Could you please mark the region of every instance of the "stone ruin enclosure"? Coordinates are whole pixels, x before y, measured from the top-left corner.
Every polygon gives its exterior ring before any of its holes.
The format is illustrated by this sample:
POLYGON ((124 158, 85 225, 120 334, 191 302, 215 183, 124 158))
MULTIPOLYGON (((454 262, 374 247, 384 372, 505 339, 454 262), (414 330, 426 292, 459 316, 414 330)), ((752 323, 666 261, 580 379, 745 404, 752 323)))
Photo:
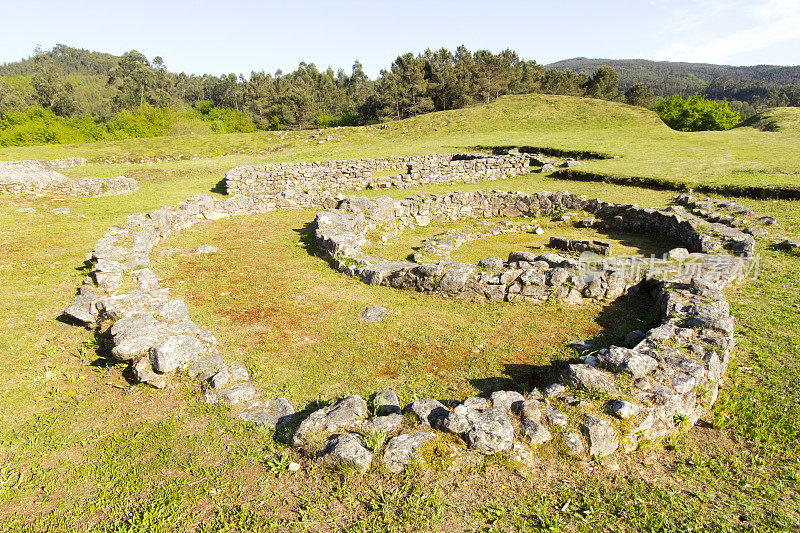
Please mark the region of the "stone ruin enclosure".
POLYGON ((133 193, 138 190, 138 183, 135 179, 125 177, 97 178, 87 177, 76 179, 71 179, 56 171, 55 168, 66 168, 86 165, 86 161, 83 157, 42 161, 0 161, 0 193, 15 193, 50 194, 68 196, 82 196, 99 197, 133 193))
MULTIPOLYGON (((153 247, 166 236, 197 223, 241 214, 264 213, 284 206, 277 197, 291 198, 297 181, 323 177, 299 178, 292 170, 281 192, 274 176, 269 191, 259 194, 230 196, 224 200, 198 194, 172 207, 130 215, 123 224, 110 228, 97 243, 91 257, 92 269, 64 314, 100 332, 111 345, 113 358, 129 362, 134 379, 162 389, 176 370, 197 378, 206 402, 228 404, 241 420, 273 427, 284 425, 294 428, 291 444, 324 461, 345 462, 364 472, 374 463, 389 472, 398 472, 420 455, 415 452, 446 433, 457 435, 463 445, 453 449, 452 461, 463 465, 486 453, 508 452, 523 462, 538 446, 551 440, 572 456, 602 456, 635 449, 642 441, 661 439, 695 423, 714 403, 734 349, 734 319, 720 289, 741 277, 755 246, 752 236, 733 227, 711 223, 689 213, 671 208, 658 210, 588 199, 565 191, 533 194, 491 191, 410 197, 402 200, 340 196, 332 190, 308 192, 322 211, 315 217, 315 235, 319 249, 334 268, 367 283, 472 300, 497 301, 559 301, 576 306, 588 298, 609 301, 631 292, 649 295, 660 313, 660 324, 645 332, 631 332, 630 347, 611 346, 559 368, 562 381, 524 395, 517 391, 497 391, 489 397, 472 397, 450 406, 428 397, 403 406, 392 390, 375 394, 372 417, 365 399, 351 395, 301 418, 285 398, 261 398, 243 366, 224 362, 213 334, 191 321, 187 305, 160 286, 149 262, 153 247), (506 260, 488 257, 481 266, 442 261, 435 263, 391 262, 361 253, 369 231, 395 232, 434 220, 454 220, 495 216, 544 216, 570 209, 591 212, 601 226, 669 236, 686 246, 672 250, 663 260, 623 264, 611 256, 588 273, 572 258, 550 253, 510 252, 506 260), (369 451, 362 435, 377 430, 390 437, 384 449, 369 451), (417 422, 408 428, 408 417, 417 422)), ((236 168, 228 176, 246 174, 236 168)), ((369 177, 329 178, 334 181, 369 177)))
POLYGON ((513 177, 530 172, 530 166, 541 166, 544 159, 540 156, 516 153, 502 156, 489 156, 479 153, 464 153, 460 154, 433 154, 422 156, 404 156, 381 158, 285 163, 233 168, 226 173, 225 183, 228 194, 265 195, 274 196, 278 205, 284 207, 319 207, 318 199, 336 192, 394 187, 405 188, 412 185, 460 182, 472 182, 513 177), (394 176, 374 177, 373 173, 405 171, 394 176))

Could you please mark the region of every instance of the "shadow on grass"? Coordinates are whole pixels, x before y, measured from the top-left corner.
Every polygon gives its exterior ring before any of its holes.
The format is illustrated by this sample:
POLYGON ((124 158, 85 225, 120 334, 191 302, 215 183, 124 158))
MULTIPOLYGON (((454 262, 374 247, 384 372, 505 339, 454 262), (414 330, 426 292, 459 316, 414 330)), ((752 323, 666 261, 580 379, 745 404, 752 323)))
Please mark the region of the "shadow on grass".
POLYGON ((317 245, 317 242, 315 236, 315 231, 314 222, 312 221, 303 224, 301 228, 293 228, 292 231, 298 234, 300 242, 309 255, 315 257, 327 260, 322 251, 317 245))
POLYGON ((551 364, 504 364, 503 376, 488 377, 468 380, 484 396, 496 391, 511 390, 525 392, 560 381, 561 372, 566 365, 581 362, 580 356, 587 353, 592 353, 612 345, 625 346, 624 340, 627 334, 637 329, 644 332, 657 325, 660 311, 657 304, 646 287, 636 286, 630 293, 622 296, 605 306, 594 320, 603 329, 591 338, 581 340, 592 348, 581 352, 576 349, 566 351, 564 357, 551 360, 551 364))
POLYGON ((218 182, 214 187, 209 190, 211 191, 209 192, 223 195, 227 195, 227 189, 226 185, 225 178, 224 178, 218 182))

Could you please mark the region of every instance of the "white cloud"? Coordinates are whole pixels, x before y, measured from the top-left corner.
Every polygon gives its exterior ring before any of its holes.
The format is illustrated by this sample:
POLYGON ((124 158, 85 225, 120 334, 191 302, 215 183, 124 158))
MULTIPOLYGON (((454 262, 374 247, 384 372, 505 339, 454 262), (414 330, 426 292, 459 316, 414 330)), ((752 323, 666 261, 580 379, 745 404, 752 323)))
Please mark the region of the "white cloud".
POLYGON ((800 38, 800 4, 795 0, 765 0, 750 3, 696 0, 676 18, 667 22, 666 27, 674 41, 656 54, 663 59, 712 62, 722 62, 732 59, 741 54, 765 49, 778 44, 800 38))

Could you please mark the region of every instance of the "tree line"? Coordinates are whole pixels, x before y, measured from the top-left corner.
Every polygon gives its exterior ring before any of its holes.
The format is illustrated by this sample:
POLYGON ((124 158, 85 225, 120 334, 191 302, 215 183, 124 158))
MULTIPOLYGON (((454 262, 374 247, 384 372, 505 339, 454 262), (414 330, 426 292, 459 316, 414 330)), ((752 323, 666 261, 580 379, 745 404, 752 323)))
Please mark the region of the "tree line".
MULTIPOLYGON (((617 61, 627 77, 622 84, 616 69, 601 64, 588 74, 564 68, 547 68, 510 50, 495 53, 485 50, 472 51, 461 45, 454 52, 444 48, 400 55, 372 81, 357 60, 349 71, 320 70, 312 63, 301 63, 293 72, 252 72, 248 78, 233 73, 219 76, 172 73, 159 55, 150 59, 135 49, 118 56, 58 45, 49 50, 36 49, 32 58, 0 66, 0 145, 89 141, 164 134, 175 130, 170 121, 183 120, 186 131, 235 132, 275 129, 302 129, 335 126, 361 125, 490 102, 503 95, 539 93, 587 97, 617 101, 653 109, 665 87, 632 82, 629 64, 617 61), (150 108, 166 110, 151 113, 150 108)), ((736 97, 724 105, 744 120, 757 112, 756 107, 800 105, 800 86, 740 78, 706 82, 689 73, 677 95, 702 94, 715 101, 736 97)), ((670 106, 683 111, 669 113, 671 120, 714 107, 694 99, 688 104, 671 101, 670 106)), ((688 128, 706 122, 687 119, 688 128)), ((656 111, 668 115, 664 103, 656 111)), ((637 73, 645 67, 634 61, 637 73)), ((659 81, 649 70, 649 81, 659 81)))
POLYGON ((148 58, 135 49, 112 61, 113 56, 58 45, 49 51, 39 51, 29 60, 0 67, 0 114, 39 106, 61 117, 74 117, 89 114, 106 121, 121 111, 133 111, 143 106, 206 109, 210 106, 242 113, 261 129, 302 128, 364 124, 383 120, 404 118, 428 112, 460 108, 490 101, 507 94, 549 93, 628 101, 636 105, 652 105, 652 92, 641 86, 625 94, 618 91, 619 80, 614 69, 600 66, 591 76, 570 71, 546 70, 535 61, 522 59, 512 49, 496 53, 485 50, 471 51, 462 45, 455 52, 445 49, 398 56, 375 80, 370 80, 357 60, 349 72, 318 69, 313 63, 302 63, 292 72, 252 72, 248 79, 241 75, 190 75, 170 72, 161 57, 148 58))

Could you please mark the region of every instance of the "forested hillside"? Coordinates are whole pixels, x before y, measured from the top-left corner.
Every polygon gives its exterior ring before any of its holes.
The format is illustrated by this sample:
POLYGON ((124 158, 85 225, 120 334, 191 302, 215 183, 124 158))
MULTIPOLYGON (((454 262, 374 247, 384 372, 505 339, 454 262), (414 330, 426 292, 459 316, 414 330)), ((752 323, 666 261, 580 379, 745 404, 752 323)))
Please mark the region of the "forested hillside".
POLYGON ((276 129, 300 129, 365 124, 487 103, 503 95, 540 93, 588 97, 617 101, 648 108, 656 104, 658 96, 702 94, 713 100, 732 100, 729 107, 744 120, 766 106, 800 106, 800 83, 786 85, 800 78, 800 67, 729 67, 709 65, 577 59, 560 62, 549 69, 510 50, 495 53, 485 50, 470 51, 462 45, 453 52, 446 49, 398 56, 374 81, 368 78, 357 60, 349 71, 317 68, 313 63, 300 63, 293 72, 251 72, 248 77, 237 73, 192 75, 171 72, 162 56, 147 58, 135 49, 118 56, 59 45, 48 51, 37 49, 31 58, 0 66, 0 146, 34 145, 98 141, 175 134, 243 132, 276 129))
POLYGON ((667 97, 676 94, 686 96, 697 93, 716 100, 738 100, 756 107, 800 106, 800 66, 776 66, 772 65, 738 66, 631 59, 620 60, 604 59, 574 58, 551 63, 545 67, 582 73, 592 72, 601 65, 608 65, 618 73, 622 91, 641 83, 651 88, 656 96, 667 97))
POLYGON ((114 139, 123 136, 150 136, 172 131, 177 118, 185 124, 177 129, 187 132, 206 129, 217 132, 355 125, 486 103, 506 94, 546 93, 585 96, 612 100, 620 98, 617 75, 609 68, 599 68, 592 76, 545 69, 534 61, 523 59, 509 49, 496 54, 485 50, 471 51, 462 46, 453 53, 445 49, 400 55, 375 81, 368 78, 357 60, 350 71, 319 70, 313 63, 301 63, 292 73, 251 72, 249 78, 233 73, 221 75, 191 75, 170 72, 161 56, 149 59, 134 49, 118 57, 58 45, 49 51, 38 51, 32 58, 0 67, 0 145, 36 144, 114 139), (142 110, 149 107, 169 110, 159 114, 142 110), (58 124, 63 134, 53 135, 53 124, 58 124), (121 117, 127 119, 126 124, 110 126, 121 117), (152 127, 147 123, 155 116, 161 123, 152 127), (31 131, 31 122, 41 123, 37 131, 31 131))

